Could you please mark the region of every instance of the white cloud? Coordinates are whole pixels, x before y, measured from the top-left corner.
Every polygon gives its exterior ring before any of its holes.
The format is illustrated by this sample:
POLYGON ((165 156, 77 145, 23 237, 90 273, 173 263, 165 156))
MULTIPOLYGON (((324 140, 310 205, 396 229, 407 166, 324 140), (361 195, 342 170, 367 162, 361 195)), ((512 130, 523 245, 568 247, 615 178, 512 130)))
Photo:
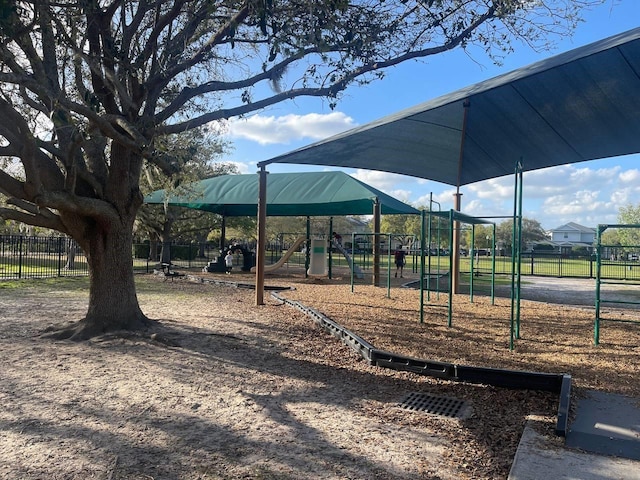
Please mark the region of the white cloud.
POLYGON ((622 172, 619 174, 619 178, 622 183, 637 183, 640 179, 640 171, 636 169, 630 169, 632 170, 627 170, 622 172))
POLYGON ((360 169, 358 169, 351 175, 355 178, 388 194, 394 196, 390 192, 394 190, 399 191, 401 190, 397 188, 397 184, 405 182, 407 177, 400 175, 386 172, 360 169))
POLYGON ((611 193, 610 198, 611 202, 617 205, 621 206, 630 203, 630 199, 633 192, 632 188, 627 187, 625 188, 617 189, 611 193))
POLYGON ((399 189, 400 190, 393 190, 388 192, 384 192, 386 193, 392 197, 402 202, 407 204, 411 204, 411 200, 410 200, 412 193, 412 191, 399 189))
POLYGON ((303 115, 288 114, 280 117, 255 115, 245 119, 232 119, 228 122, 227 133, 231 138, 248 140, 256 142, 262 145, 275 144, 286 144, 307 138, 316 140, 323 139, 351 128, 355 126, 354 119, 341 112, 332 112, 328 114, 318 114, 314 113, 303 115))
MULTIPOLYGON (((566 218, 573 218, 583 217, 590 213, 595 213, 610 214, 612 209, 616 209, 613 203, 599 200, 600 195, 600 191, 596 190, 592 191, 582 190, 571 194, 551 196, 544 201, 542 210, 547 214, 553 216, 555 215, 566 218)), ((578 221, 576 220, 567 220, 570 221, 578 221)))
POLYGON ((229 163, 235 166, 238 170, 239 174, 241 174, 254 173, 254 171, 250 171, 249 168, 249 164, 237 161, 229 161, 225 163, 229 163))
POLYGON ((523 188, 525 199, 546 199, 552 196, 565 195, 570 195, 580 190, 593 190, 613 187, 618 181, 621 168, 617 166, 606 168, 577 168, 573 165, 565 165, 556 167, 547 168, 525 173, 523 181, 523 188))
POLYGON ((478 199, 473 199, 465 204, 463 211, 466 215, 476 216, 480 217, 487 214, 487 209, 483 203, 478 199))
POLYGON ((432 196, 431 193, 420 196, 414 204, 415 205, 428 207, 431 199, 435 203, 433 207, 433 211, 445 211, 449 210, 453 207, 454 199, 454 195, 456 191, 454 188, 449 188, 445 190, 437 193, 435 191, 432 196))
POLYGON ((479 198, 483 198, 495 200, 499 200, 513 198, 514 190, 514 182, 512 177, 502 177, 472 184, 468 186, 468 190, 473 193, 479 198))

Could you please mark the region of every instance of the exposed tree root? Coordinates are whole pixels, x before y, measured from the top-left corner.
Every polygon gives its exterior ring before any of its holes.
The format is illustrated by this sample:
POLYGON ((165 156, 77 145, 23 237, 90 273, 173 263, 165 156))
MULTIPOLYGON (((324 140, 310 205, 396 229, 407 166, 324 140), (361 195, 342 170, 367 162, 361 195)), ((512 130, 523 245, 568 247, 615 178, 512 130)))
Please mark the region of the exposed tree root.
POLYGON ((115 336, 124 338, 128 336, 148 337, 152 339, 152 335, 157 335, 158 326, 160 325, 158 321, 142 316, 141 318, 137 318, 132 321, 115 324, 111 323, 106 326, 104 322, 86 317, 76 322, 53 325, 46 328, 41 335, 41 338, 60 340, 83 341, 93 339, 107 335, 115 336))

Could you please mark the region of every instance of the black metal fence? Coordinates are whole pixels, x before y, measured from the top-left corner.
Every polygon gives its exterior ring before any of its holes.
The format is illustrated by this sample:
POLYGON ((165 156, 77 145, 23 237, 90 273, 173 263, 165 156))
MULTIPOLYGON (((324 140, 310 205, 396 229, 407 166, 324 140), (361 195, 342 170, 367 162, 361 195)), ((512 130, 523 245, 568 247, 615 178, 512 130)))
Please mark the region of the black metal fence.
POLYGON ((219 246, 209 242, 182 244, 173 242, 169 244, 164 244, 157 242, 133 243, 133 258, 135 271, 144 271, 148 272, 154 270, 163 258, 168 258, 163 256, 163 248, 169 250, 168 257, 170 261, 175 267, 192 269, 193 268, 201 268, 205 266, 220 255, 219 246))
MULTIPOLYGON (((68 237, 9 235, 0 235, 0 280, 13 279, 38 278, 88 275, 88 268, 85 255, 75 242, 68 237)), ((536 253, 523 255, 520 272, 525 275, 589 278, 595 278, 595 258, 547 253, 543 254, 536 253)), ((180 268, 201 269, 220 255, 218 243, 203 243, 181 244, 173 243, 169 245, 171 263, 180 268)), ((135 272, 149 272, 158 267, 163 246, 159 243, 145 242, 132 245, 134 268, 135 272)), ((602 278, 640 281, 640 261, 621 258, 602 263, 602 278)), ((275 263, 290 245, 276 243, 267 245, 267 262, 275 263)), ((474 258, 474 272, 491 272, 492 259, 489 255, 474 258)), ((511 257, 496 257, 496 274, 511 274, 511 257)), ((304 254, 299 252, 290 258, 290 262, 304 264, 304 254)), ((462 271, 469 271, 470 258, 464 257, 461 266, 462 271)), ((447 268, 448 257, 444 256, 442 268, 447 268)), ((340 263, 340 255, 334 255, 333 261, 340 263)), ((252 246, 243 246, 250 251, 252 246)))
MULTIPOLYGON (((590 278, 596 278, 596 262, 595 255, 577 255, 553 253, 527 253, 521 257, 521 275, 557 277, 590 278)), ((601 277, 609 279, 640 281, 640 261, 621 257, 616 260, 612 260, 602 264, 601 277)), ((497 274, 511 274, 512 266, 512 257, 495 257, 495 270, 497 274)), ((492 261, 491 256, 482 256, 474 258, 474 271, 484 273, 491 273, 492 261)), ((470 262, 462 262, 461 269, 470 262)), ((465 271, 469 271, 468 265, 465 271)))
POLYGON ((52 237, 13 235, 0 235, 0 279, 44 278, 51 277, 73 276, 88 275, 88 269, 86 257, 75 241, 65 237, 52 237))

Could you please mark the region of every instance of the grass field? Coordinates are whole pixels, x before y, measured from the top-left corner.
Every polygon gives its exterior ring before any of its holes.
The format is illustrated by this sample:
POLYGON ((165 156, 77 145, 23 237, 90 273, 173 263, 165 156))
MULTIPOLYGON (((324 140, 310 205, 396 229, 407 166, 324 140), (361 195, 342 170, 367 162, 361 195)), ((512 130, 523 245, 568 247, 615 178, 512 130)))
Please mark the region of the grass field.
MULTIPOLYGON (((76 254, 74 268, 70 270, 65 268, 66 257, 56 254, 41 253, 18 255, 9 255, 0 253, 0 279, 41 278, 61 276, 71 276, 86 275, 88 271, 86 259, 82 254, 76 254)), ((588 259, 579 259, 559 257, 522 257, 520 271, 522 275, 586 278, 596 278, 596 262, 588 259)), ((601 278, 640 282, 640 263, 631 261, 608 261, 602 262, 601 278)), ((432 257, 426 257, 425 266, 426 271, 438 271, 445 272, 449 270, 449 256, 432 257)), ((492 257, 482 256, 473 259, 473 271, 485 274, 491 273, 494 263, 492 257)), ((510 275, 512 271, 511 257, 501 256, 495 258, 495 273, 499 275, 510 275)), ((366 272, 374 267, 372 254, 356 253, 354 257, 355 263, 366 272)), ((145 258, 134 258, 134 271, 139 272, 151 272, 157 264, 145 258)), ((208 258, 199 258, 194 260, 174 261, 179 268, 201 268, 207 264, 208 258)), ((420 260, 418 256, 408 255, 406 259, 405 269, 417 273, 420 268, 420 260)), ((347 259, 339 253, 332 252, 332 267, 348 267, 347 259)), ((296 251, 289 259, 291 265, 305 265, 305 255, 296 251)), ((471 273, 472 261, 471 257, 461 257, 460 268, 463 273, 471 273)), ((381 262, 382 269, 388 267, 395 269, 393 256, 383 255, 381 262)), ((267 263, 275 262, 281 257, 276 253, 267 251, 266 258, 267 263)))

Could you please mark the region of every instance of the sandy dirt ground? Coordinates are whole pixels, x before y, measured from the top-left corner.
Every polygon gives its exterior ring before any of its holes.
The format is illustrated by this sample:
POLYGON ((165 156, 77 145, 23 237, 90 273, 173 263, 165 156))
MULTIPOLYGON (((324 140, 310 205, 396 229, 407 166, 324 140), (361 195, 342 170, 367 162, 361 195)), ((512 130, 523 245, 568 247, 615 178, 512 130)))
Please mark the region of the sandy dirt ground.
MULTIPOLYGON (((0 376, 0 479, 23 479, 493 479, 506 478, 527 417, 535 413, 540 431, 553 437, 558 396, 544 392, 507 390, 480 385, 467 385, 373 367, 317 327, 308 317, 265 294, 265 305, 255 306, 254 290, 181 279, 168 282, 153 274, 138 278, 138 295, 144 313, 160 321, 154 329, 138 335, 115 333, 83 342, 55 341, 39 337, 48 325, 81 319, 87 304, 86 279, 26 282, 19 287, 0 284, 0 346, 2 365, 0 376), (467 416, 451 418, 401 409, 402 398, 415 391, 465 401, 467 416)), ((358 284, 352 293, 346 277, 311 279, 285 268, 277 275, 269 275, 265 283, 292 288, 280 294, 310 305, 379 348, 405 355, 462 364, 572 374, 576 396, 586 387, 640 397, 640 325, 608 322, 602 326, 600 346, 593 346, 593 307, 523 301, 521 337, 509 351, 509 299, 497 298, 494 305, 484 296, 455 295, 451 328, 447 326, 447 295, 432 293, 426 302, 424 324, 418 321, 419 292, 400 287, 406 279, 393 279, 391 289, 358 284)), ((236 273, 230 276, 197 273, 202 278, 253 284, 252 275, 236 273)), ((606 311, 625 318, 637 318, 637 311, 606 311)))

